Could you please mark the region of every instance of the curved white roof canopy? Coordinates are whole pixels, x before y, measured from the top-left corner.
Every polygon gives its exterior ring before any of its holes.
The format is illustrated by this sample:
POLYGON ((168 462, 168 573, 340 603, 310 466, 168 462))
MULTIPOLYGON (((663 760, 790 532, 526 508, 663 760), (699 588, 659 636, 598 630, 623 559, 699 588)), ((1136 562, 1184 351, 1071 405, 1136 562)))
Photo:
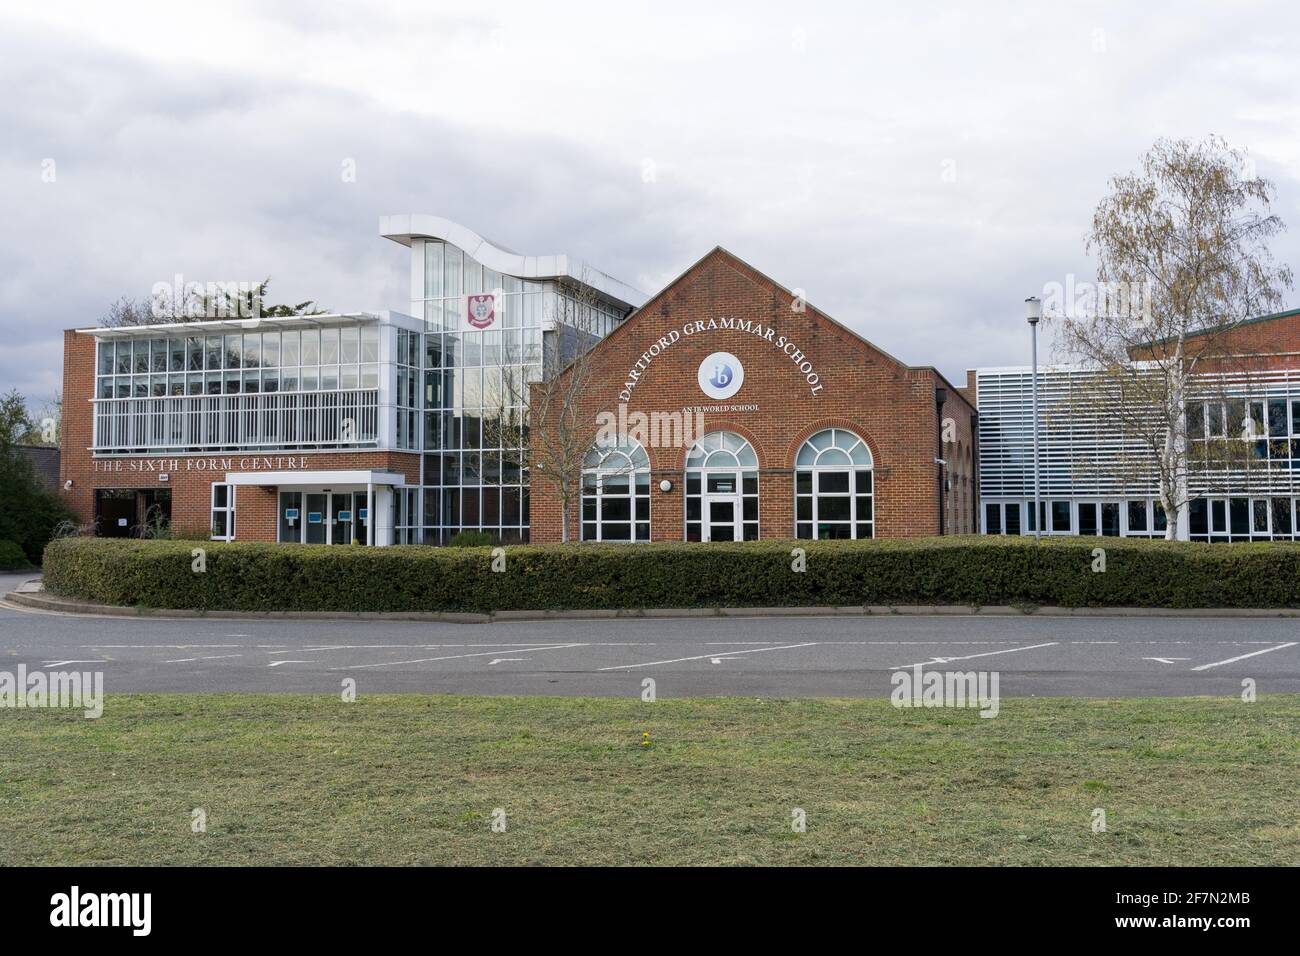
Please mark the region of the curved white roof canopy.
POLYGON ((384 237, 409 246, 413 239, 430 238, 443 240, 460 248, 477 261, 496 271, 525 279, 535 280, 565 278, 578 283, 585 283, 606 296, 630 307, 640 307, 649 298, 646 294, 594 268, 580 260, 571 260, 567 255, 528 256, 517 254, 493 243, 466 227, 441 217, 424 214, 400 214, 380 217, 380 234, 384 237))

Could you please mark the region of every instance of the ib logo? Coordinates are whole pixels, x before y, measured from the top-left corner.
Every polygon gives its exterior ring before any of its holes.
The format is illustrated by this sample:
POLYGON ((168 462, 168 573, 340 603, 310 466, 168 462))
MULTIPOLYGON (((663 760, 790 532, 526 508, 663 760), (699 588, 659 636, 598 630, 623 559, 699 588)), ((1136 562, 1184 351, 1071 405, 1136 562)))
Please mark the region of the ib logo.
POLYGON ((740 390, 744 380, 744 370, 739 360, 729 352, 715 352, 706 357, 701 364, 698 371, 698 383, 701 390, 710 398, 722 400, 732 397, 740 390))

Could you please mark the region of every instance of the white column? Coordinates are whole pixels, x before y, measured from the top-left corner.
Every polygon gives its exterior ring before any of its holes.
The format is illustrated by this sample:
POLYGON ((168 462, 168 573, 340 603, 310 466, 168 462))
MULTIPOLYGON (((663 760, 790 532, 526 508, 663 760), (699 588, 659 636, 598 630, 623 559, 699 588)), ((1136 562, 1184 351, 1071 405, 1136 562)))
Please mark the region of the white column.
POLYGON ((373 482, 368 482, 367 487, 367 512, 365 524, 366 536, 366 544, 371 545, 375 544, 373 531, 375 519, 374 506, 374 487, 373 482))

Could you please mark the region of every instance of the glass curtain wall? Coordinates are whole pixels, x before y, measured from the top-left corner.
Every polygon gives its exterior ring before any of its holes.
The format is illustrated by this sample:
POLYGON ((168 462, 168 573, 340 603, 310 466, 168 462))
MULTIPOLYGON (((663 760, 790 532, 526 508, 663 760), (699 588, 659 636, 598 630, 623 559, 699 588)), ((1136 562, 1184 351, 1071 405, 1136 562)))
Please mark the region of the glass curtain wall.
MULTIPOLYGON (((426 326, 423 354, 423 541, 442 545, 459 530, 484 530, 508 543, 528 540, 529 511, 526 449, 528 437, 527 387, 542 376, 544 330, 563 322, 571 303, 556 294, 556 283, 523 279, 489 269, 453 245, 429 238, 424 245, 423 314, 426 326)), ((598 306, 593 324, 599 336, 605 334, 625 317, 617 308, 598 306)))

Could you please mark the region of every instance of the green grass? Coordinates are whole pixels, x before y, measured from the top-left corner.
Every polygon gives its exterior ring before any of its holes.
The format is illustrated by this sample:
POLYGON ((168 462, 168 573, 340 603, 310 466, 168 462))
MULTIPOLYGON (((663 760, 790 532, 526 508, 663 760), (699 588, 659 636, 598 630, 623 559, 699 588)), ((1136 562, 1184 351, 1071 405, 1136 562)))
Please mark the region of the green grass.
POLYGON ((99 721, 66 711, 0 711, 0 864, 1240 864, 1300 864, 1300 696, 1269 696, 1247 705, 1234 698, 1110 700, 1004 699, 997 719, 980 719, 973 711, 893 709, 886 700, 641 700, 364 695, 353 704, 322 696, 262 695, 110 696, 99 721), (497 806, 506 810, 507 832, 492 833, 489 816, 497 806), (206 809, 207 833, 191 833, 191 810, 206 809), (1108 832, 1090 830, 1094 807, 1107 810, 1108 832), (807 813, 807 833, 790 832, 794 807, 807 813))

